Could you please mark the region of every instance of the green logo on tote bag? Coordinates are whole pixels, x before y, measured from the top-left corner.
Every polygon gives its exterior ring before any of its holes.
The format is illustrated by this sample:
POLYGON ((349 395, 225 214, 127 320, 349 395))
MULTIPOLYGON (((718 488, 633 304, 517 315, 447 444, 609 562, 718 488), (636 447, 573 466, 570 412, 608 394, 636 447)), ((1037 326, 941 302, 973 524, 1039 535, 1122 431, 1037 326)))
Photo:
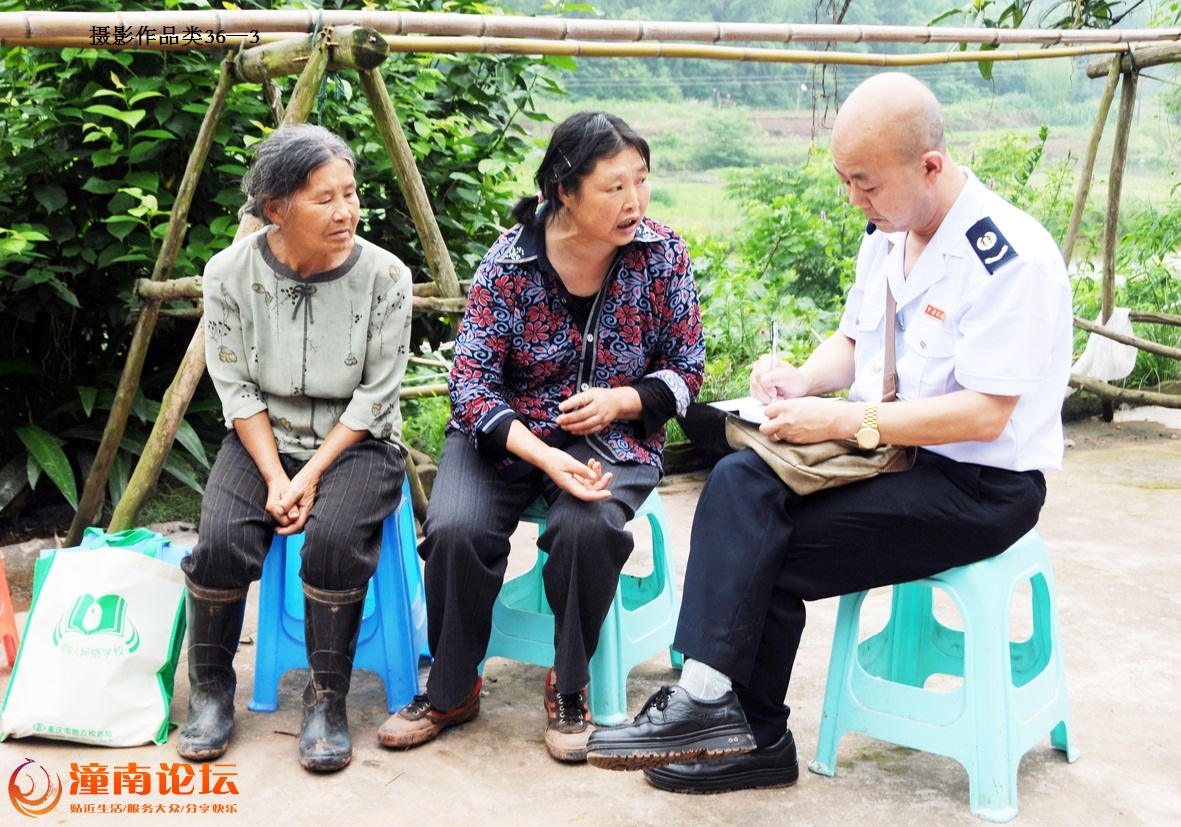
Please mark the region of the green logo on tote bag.
POLYGON ((82 594, 76 598, 71 607, 61 618, 53 632, 53 644, 73 654, 89 657, 106 657, 134 652, 139 646, 140 636, 133 623, 127 617, 127 603, 119 594, 108 594, 97 598, 89 594, 82 594), (102 639, 111 637, 117 640, 108 642, 102 639))

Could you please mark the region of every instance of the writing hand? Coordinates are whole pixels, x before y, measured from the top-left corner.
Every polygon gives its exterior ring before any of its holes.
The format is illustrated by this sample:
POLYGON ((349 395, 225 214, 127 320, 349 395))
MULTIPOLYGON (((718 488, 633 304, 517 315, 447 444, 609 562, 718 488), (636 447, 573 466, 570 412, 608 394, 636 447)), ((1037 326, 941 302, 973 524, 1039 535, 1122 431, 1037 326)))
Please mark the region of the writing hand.
POLYGON ((769 355, 764 355, 758 359, 752 369, 750 380, 750 395, 765 404, 775 400, 799 398, 807 393, 808 381, 799 369, 782 360, 778 360, 769 355))

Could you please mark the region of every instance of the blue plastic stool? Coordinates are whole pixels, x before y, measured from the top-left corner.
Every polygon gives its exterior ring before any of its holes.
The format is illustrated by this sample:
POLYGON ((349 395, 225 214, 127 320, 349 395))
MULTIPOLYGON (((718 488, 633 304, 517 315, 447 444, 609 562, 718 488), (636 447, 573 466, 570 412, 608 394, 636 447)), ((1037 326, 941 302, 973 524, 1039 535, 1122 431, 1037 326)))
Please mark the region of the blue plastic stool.
MULTIPOLYGON (((635 515, 647 518, 652 534, 653 571, 643 577, 623 573, 615 597, 603 625, 598 648, 590 662, 589 705, 592 717, 598 725, 614 725, 627 719, 626 680, 632 668, 668 646, 674 667, 681 667, 681 656, 671 650, 681 599, 675 583, 671 556, 668 548, 666 516, 658 494, 654 489, 635 515)), ((542 570, 548 555, 539 549, 537 561, 530 571, 503 584, 493 610, 493 627, 485 658, 495 656, 543 666, 552 666, 555 657, 553 616, 545 595, 542 570)), ((540 499, 527 509, 520 519, 537 524, 539 533, 544 531, 549 508, 540 499)))
MULTIPOLYGON (((408 482, 404 482, 400 506, 383 521, 381 551, 377 568, 369 584, 353 667, 377 672, 384 680, 388 710, 392 713, 411 702, 418 691, 418 661, 426 642, 426 607, 408 482)), ((299 577, 303 533, 287 537, 275 535, 263 566, 259 589, 259 612, 253 697, 247 706, 254 712, 275 712, 278 707, 278 687, 281 676, 288 669, 307 668, 302 582, 299 577)))
POLYGON ((956 759, 968 771, 971 813, 989 821, 1004 822, 1017 816, 1017 771, 1021 756, 1049 733, 1052 746, 1065 752, 1070 763, 1080 755, 1070 739, 1070 722, 1061 639, 1051 567, 1042 539, 1033 530, 999 556, 894 587, 891 617, 882 631, 858 643, 859 615, 866 591, 840 597, 817 752, 811 771, 831 777, 835 771, 838 740, 846 731, 956 759), (1026 581, 1031 585, 1033 630, 1030 639, 1016 643, 1009 638, 1009 613, 1015 589, 1026 581), (933 615, 932 587, 943 589, 955 603, 965 631, 944 627, 933 615), (927 678, 937 673, 963 678, 956 690, 944 692, 924 689, 927 678))

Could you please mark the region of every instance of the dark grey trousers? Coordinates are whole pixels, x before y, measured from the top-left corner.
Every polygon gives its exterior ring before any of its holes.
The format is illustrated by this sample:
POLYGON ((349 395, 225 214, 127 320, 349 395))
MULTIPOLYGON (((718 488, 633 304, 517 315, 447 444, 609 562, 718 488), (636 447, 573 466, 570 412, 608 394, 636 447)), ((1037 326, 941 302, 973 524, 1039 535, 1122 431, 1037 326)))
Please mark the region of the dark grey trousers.
MULTIPOLYGON (((634 546, 632 534, 623 528, 659 481, 660 473, 655 467, 633 463, 602 464, 614 477, 609 486, 613 496, 599 502, 585 502, 562 490, 538 469, 513 482, 504 482, 490 459, 480 454, 465 435, 454 431, 446 440, 429 505, 420 554, 424 558, 429 642, 434 659, 426 687, 432 704, 443 711, 460 706, 475 685, 491 632, 492 610, 504 578, 512 535, 522 513, 540 494, 550 505, 546 528, 537 543, 549 556, 542 572, 546 593, 555 618, 557 691, 569 694, 581 690, 589 681, 589 660, 597 647, 600 629, 612 602, 621 571, 634 546)), ((563 449, 582 462, 598 455, 580 438, 563 449)))
MULTIPOLYGON (((322 476, 304 533, 301 574, 302 581, 318 589, 341 591, 364 587, 375 571, 380 550, 382 522, 399 503, 405 463, 397 447, 371 437, 344 450, 322 476)), ((205 488, 198 544, 181 565, 192 583, 208 588, 236 590, 258 579, 277 524, 265 510, 268 486, 235 432, 231 432, 222 443, 205 488)), ((280 453, 280 460, 289 476, 296 474, 305 462, 280 453)))

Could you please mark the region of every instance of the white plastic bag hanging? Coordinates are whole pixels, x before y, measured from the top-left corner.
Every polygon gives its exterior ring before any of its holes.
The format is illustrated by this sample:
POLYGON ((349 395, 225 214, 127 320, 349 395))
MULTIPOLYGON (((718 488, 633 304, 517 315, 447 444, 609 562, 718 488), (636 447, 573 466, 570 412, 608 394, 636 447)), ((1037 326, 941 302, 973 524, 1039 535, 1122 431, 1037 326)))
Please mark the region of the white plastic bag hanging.
MULTIPOLYGON (((1122 344, 1097 333, 1090 333, 1084 352, 1072 368, 1072 373, 1100 381, 1115 381, 1127 377, 1134 368, 1138 351, 1134 346, 1122 344)), ((1134 335, 1128 308, 1115 308, 1109 320, 1102 326, 1113 332, 1130 336, 1134 335)), ((1095 324, 1101 324, 1098 318, 1095 324)))

